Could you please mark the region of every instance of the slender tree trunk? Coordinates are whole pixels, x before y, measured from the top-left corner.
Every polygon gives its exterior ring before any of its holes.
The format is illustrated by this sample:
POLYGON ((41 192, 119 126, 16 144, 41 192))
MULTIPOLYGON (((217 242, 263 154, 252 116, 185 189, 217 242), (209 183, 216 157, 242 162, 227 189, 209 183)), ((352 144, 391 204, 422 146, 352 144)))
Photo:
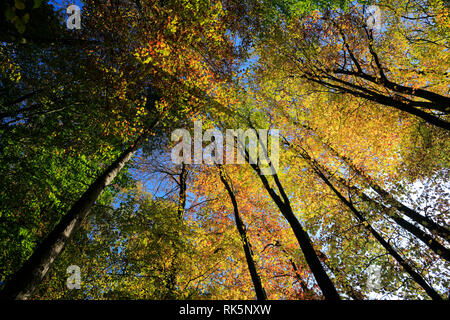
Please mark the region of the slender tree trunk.
POLYGON ((362 177, 368 183, 371 188, 377 192, 386 202, 399 211, 428 230, 432 233, 438 235, 450 243, 450 230, 444 226, 438 224, 432 220, 420 214, 416 211, 405 205, 399 201, 394 198, 389 192, 385 190, 374 182, 373 179, 357 169, 355 166, 351 168, 362 177))
MULTIPOLYGON (((166 298, 170 299, 174 299, 176 296, 177 278, 179 271, 178 264, 179 250, 175 243, 172 245, 174 252, 172 255, 172 259, 170 267, 168 273, 168 279, 167 283, 168 295, 166 298)), ((186 201, 187 179, 187 175, 186 164, 182 163, 181 168, 179 175, 179 179, 178 183, 179 187, 179 193, 177 214, 180 221, 183 221, 185 211, 186 201)))
POLYGON ((277 174, 272 175, 274 179, 281 196, 281 197, 272 189, 266 177, 260 173, 259 167, 255 164, 250 164, 259 177, 265 188, 280 210, 282 214, 288 222, 292 229, 295 235, 305 257, 306 261, 312 272, 325 298, 325 299, 336 300, 340 299, 339 295, 334 285, 328 276, 315 251, 311 239, 307 233, 303 228, 293 212, 288 198, 278 178, 277 174))
MULTIPOLYGON (((24 102, 26 100, 36 94, 42 91, 42 89, 37 89, 39 90, 34 90, 24 95, 13 100, 13 101, 7 102, 2 106, 8 108, 15 105, 16 104, 24 102)), ((30 106, 32 107, 25 108, 19 109, 21 110, 2 112, 0 114, 0 119, 7 117, 11 117, 16 115, 16 114, 27 110, 31 108, 34 108, 34 106, 30 106)))
POLYGON ((111 183, 145 140, 145 136, 141 136, 135 141, 133 145, 126 150, 99 176, 73 205, 66 215, 61 220, 57 225, 35 250, 31 256, 15 274, 6 283, 0 293, 0 299, 16 299, 21 300, 28 299, 43 279, 54 261, 59 255, 70 240, 75 232, 86 218, 95 202, 108 185, 111 183))
POLYGON ((342 80, 334 77, 331 77, 333 81, 340 83, 340 85, 328 82, 308 76, 307 75, 306 79, 326 87, 335 89, 341 91, 341 92, 350 94, 354 96, 359 97, 387 106, 392 107, 398 110, 408 113, 417 117, 432 125, 439 127, 443 129, 450 130, 450 123, 432 114, 412 106, 405 102, 399 101, 391 97, 375 92, 369 90, 363 87, 342 80))
POLYGON ((430 249, 442 258, 450 262, 450 250, 445 247, 435 239, 427 233, 426 233, 419 228, 413 224, 407 221, 394 212, 392 212, 392 209, 388 208, 369 197, 364 193, 360 193, 362 199, 380 208, 393 220, 400 226, 412 234, 420 240, 430 249))
POLYGON ((253 259, 253 254, 251 249, 251 245, 248 238, 246 229, 240 217, 237 202, 233 191, 230 185, 227 180, 223 171, 223 167, 218 165, 220 178, 226 189, 228 193, 232 203, 234 211, 235 221, 243 246, 248 267, 256 294, 257 300, 267 300, 267 296, 256 268, 256 265, 253 259))
POLYGON ((178 215, 179 219, 183 219, 184 211, 185 213, 186 197, 186 185, 187 173, 186 166, 183 162, 182 164, 181 171, 179 177, 179 196, 178 215))
POLYGON ((367 80, 375 84, 381 84, 385 87, 396 92, 400 96, 404 95, 413 96, 420 99, 424 99, 429 101, 412 101, 413 105, 421 105, 425 108, 438 111, 445 113, 449 113, 450 103, 450 98, 443 95, 432 92, 424 89, 418 88, 407 87, 389 80, 384 76, 378 77, 371 75, 365 73, 361 71, 351 71, 340 69, 336 69, 332 72, 337 75, 344 74, 359 77, 365 80, 367 80))
POLYGON ((432 233, 441 237, 450 243, 450 230, 446 227, 438 224, 432 220, 420 214, 416 211, 410 208, 399 201, 387 191, 377 184, 373 179, 360 169, 356 167, 352 161, 346 157, 340 155, 338 151, 333 148, 330 144, 324 141, 316 131, 309 127, 305 128, 316 135, 318 141, 324 145, 328 149, 338 158, 343 160, 356 174, 362 178, 364 182, 368 184, 380 197, 390 205, 408 217, 428 230, 432 233))
MULTIPOLYGON (((295 215, 290 204, 290 201, 275 171, 272 176, 275 183, 280 194, 280 197, 270 185, 266 177, 262 173, 258 165, 250 163, 250 157, 245 145, 241 147, 244 152, 246 160, 254 170, 260 179, 263 185, 291 227, 303 253, 306 261, 314 276, 326 300, 340 300, 340 297, 333 283, 327 274, 321 262, 314 249, 313 244, 307 232, 305 231, 295 215)), ((265 148, 257 133, 260 148, 265 148)), ((250 121, 249 122, 250 127, 257 132, 250 121)), ((268 155, 268 150, 263 151, 268 155)))
MULTIPOLYGON (((409 232, 420 240, 430 249, 442 258, 450 262, 450 250, 445 247, 430 235, 419 228, 413 224, 404 219, 396 212, 394 208, 389 208, 365 194, 361 189, 355 186, 351 186, 343 179, 339 177, 333 177, 337 182, 344 187, 356 193, 363 200, 373 205, 381 210, 385 215, 393 220, 401 227, 409 232)), ((320 164, 315 163, 315 167, 326 173, 331 176, 330 172, 320 164)), ((307 157, 311 160, 310 156, 304 155, 307 157)))
POLYGON ((427 283, 425 279, 410 266, 396 251, 368 222, 360 212, 354 207, 352 203, 345 198, 333 185, 329 180, 322 172, 314 163, 308 155, 301 156, 309 163, 311 167, 317 175, 335 194, 353 213, 356 217, 374 237, 386 250, 403 268, 414 280, 417 284, 421 286, 430 297, 434 300, 442 300, 442 297, 427 283))

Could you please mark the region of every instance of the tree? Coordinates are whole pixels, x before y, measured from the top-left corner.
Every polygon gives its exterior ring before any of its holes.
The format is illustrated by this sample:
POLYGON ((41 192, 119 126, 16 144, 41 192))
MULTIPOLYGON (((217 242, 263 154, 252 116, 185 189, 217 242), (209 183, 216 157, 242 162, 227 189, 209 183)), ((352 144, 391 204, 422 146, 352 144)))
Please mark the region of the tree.
POLYGON ((97 199, 108 185, 109 185, 135 153, 142 143, 144 137, 140 137, 134 144, 123 152, 120 157, 109 166, 89 187, 79 200, 76 201, 68 212, 61 220, 58 224, 34 251, 32 255, 4 286, 1 293, 3 299, 28 299, 36 287, 42 280, 53 262, 63 250, 66 244, 83 222, 97 199))
POLYGON ((252 251, 251 246, 248 239, 246 230, 244 225, 239 215, 239 211, 237 202, 232 189, 225 175, 223 167, 221 166, 218 167, 220 178, 226 189, 233 205, 234 214, 236 226, 237 228, 243 244, 245 255, 249 271, 251 276, 257 299, 260 300, 266 300, 267 298, 266 293, 262 285, 261 280, 258 274, 255 263, 252 256, 252 251))
MULTIPOLYGON (((360 5, 355 5, 346 12, 325 10, 321 13, 315 13, 293 21, 287 28, 275 31, 268 44, 263 44, 261 54, 266 62, 260 67, 266 70, 284 64, 283 70, 290 70, 286 76, 316 83, 334 93, 345 94, 363 98, 410 114, 438 127, 449 130, 450 126, 446 119, 449 101, 444 88, 446 70, 441 70, 422 73, 415 67, 417 59, 435 59, 440 55, 424 57, 424 45, 429 49, 428 54, 445 48, 443 30, 433 31, 434 19, 446 19, 448 8, 438 2, 429 10, 434 13, 425 18, 419 18, 420 27, 424 28, 426 33, 432 33, 435 38, 426 44, 408 43, 410 47, 409 53, 406 57, 395 50, 402 50, 408 41, 409 25, 408 18, 402 16, 406 10, 403 4, 392 6, 387 0, 386 7, 391 8, 385 12, 386 20, 383 24, 387 31, 374 31, 368 27, 360 5), (281 48, 276 55, 270 52, 276 42, 281 48), (423 83, 425 76, 430 83, 425 90, 423 83)), ((412 12, 420 17, 420 12, 412 12)), ((413 6, 421 6, 417 2, 413 6)))
POLYGON ((353 204, 342 195, 334 186, 310 157, 306 153, 302 152, 301 156, 310 164, 315 172, 323 181, 336 195, 355 215, 360 222, 363 223, 366 228, 395 259, 427 293, 432 299, 438 300, 442 300, 442 297, 424 280, 422 276, 412 269, 406 262, 395 250, 388 242, 384 240, 380 234, 370 225, 361 213, 355 208, 353 204))
POLYGON ((448 193, 450 143, 448 125, 448 5, 441 0, 382 0, 375 3, 382 12, 381 28, 372 25, 365 2, 284 0, 266 1, 204 0, 83 2, 81 30, 68 30, 63 22, 64 12, 48 1, 7 1, 0 10, 5 19, 0 24, 0 228, 0 277, 2 298, 57 299, 365 299, 445 299, 450 281, 448 193), (242 164, 223 163, 217 153, 220 139, 212 139, 203 130, 252 129, 276 129, 266 144, 250 139, 239 147, 226 148, 224 158, 255 145, 260 153, 268 153, 268 145, 282 139, 278 153, 271 154, 273 175, 264 175, 264 161, 254 162, 249 151, 242 164), (188 136, 196 138, 195 149, 217 152, 200 163, 172 163, 171 155, 188 136), (73 265, 81 267, 81 290, 66 288, 67 267, 73 265), (184 137, 172 142, 173 131, 187 128, 184 137), (377 286, 370 282, 373 269, 378 269, 377 286), (202 136, 191 127, 202 120, 202 136))

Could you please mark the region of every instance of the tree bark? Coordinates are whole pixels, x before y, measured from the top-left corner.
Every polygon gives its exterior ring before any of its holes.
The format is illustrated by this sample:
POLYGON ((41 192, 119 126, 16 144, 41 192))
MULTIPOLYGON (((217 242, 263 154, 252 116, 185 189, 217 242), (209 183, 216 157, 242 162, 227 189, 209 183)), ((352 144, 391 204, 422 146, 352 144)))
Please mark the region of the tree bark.
MULTIPOLYGON (((272 175, 274 179, 281 196, 281 197, 272 189, 266 177, 260 173, 259 167, 255 164, 250 164, 259 177, 265 188, 280 210, 282 214, 288 222, 292 229, 295 235, 307 262, 325 298, 331 300, 340 300, 340 297, 334 285, 328 276, 315 251, 311 239, 307 233, 303 228, 293 212, 288 198, 278 178, 277 174, 272 175)), ((248 159, 248 153, 247 155, 247 161, 248 159)))
POLYGON ((417 284, 421 286, 430 297, 434 300, 442 300, 442 297, 427 283, 425 279, 410 266, 396 251, 368 222, 360 212, 354 207, 352 203, 343 196, 333 185, 329 180, 317 166, 315 166, 314 161, 310 157, 306 155, 301 156, 309 163, 311 167, 317 175, 350 210, 356 217, 374 237, 386 250, 403 268, 414 280, 417 284))
POLYGON ((0 293, 0 299, 11 299, 24 300, 29 298, 33 292, 43 279, 54 261, 63 250, 74 234, 83 222, 98 198, 105 189, 119 173, 145 140, 145 136, 141 136, 110 165, 90 186, 76 202, 72 206, 68 212, 35 250, 31 256, 15 274, 6 283, 0 293))
POLYGON ((427 108, 445 113, 449 113, 450 98, 430 91, 418 88, 416 89, 391 82, 391 81, 383 78, 379 78, 360 72, 351 71, 343 70, 337 69, 339 70, 334 70, 334 73, 339 74, 343 74, 356 76, 369 81, 376 84, 382 83, 387 89, 393 90, 400 94, 410 95, 429 100, 429 102, 423 102, 413 101, 413 105, 422 105, 427 108))
POLYGON ((388 216, 398 224, 398 225, 406 230, 423 242, 428 248, 434 252, 439 256, 444 259, 450 262, 450 250, 445 247, 435 239, 427 233, 426 233, 419 228, 413 224, 407 221, 394 212, 389 211, 392 210, 384 206, 383 204, 379 203, 368 196, 364 193, 361 193, 361 198, 365 201, 369 202, 381 208, 386 214, 388 216))
MULTIPOLYGON (((369 203, 382 210, 385 215, 393 220, 401 227, 416 237, 420 240, 430 249, 442 258, 450 262, 450 250, 445 247, 430 235, 419 228, 413 224, 402 218, 393 208, 389 208, 365 194, 361 189, 355 186, 351 186, 343 179, 339 177, 333 177, 337 182, 344 187, 354 192, 363 200, 369 203)), ((329 171, 321 165, 315 162, 314 166, 323 172, 325 172, 329 175, 331 175, 329 171)), ((304 155, 308 157, 310 162, 311 160, 310 156, 304 155)))
POLYGON ((185 213, 186 197, 186 183, 187 175, 186 166, 183 162, 182 164, 181 171, 179 177, 179 196, 178 215, 179 219, 183 219, 184 211, 185 213))
POLYGON ((410 208, 399 201, 387 191, 376 183, 373 179, 364 172, 358 168, 354 164, 351 160, 344 156, 341 156, 338 151, 333 148, 329 143, 325 142, 315 130, 307 126, 306 129, 314 133, 319 141, 321 143, 329 150, 331 151, 333 155, 342 160, 366 183, 385 201, 390 205, 415 222, 421 225, 432 233, 441 237, 450 243, 450 230, 446 227, 438 224, 432 220, 420 214, 416 211, 410 208))
POLYGON ((220 165, 218 165, 220 178, 226 189, 231 200, 233 207, 236 226, 238 230, 243 246, 248 267, 256 294, 257 300, 267 300, 267 295, 262 284, 261 279, 257 271, 255 262, 254 261, 250 243, 248 238, 246 229, 240 217, 237 202, 233 191, 230 185, 227 180, 223 171, 223 167, 220 165))
POLYGON ((335 89, 343 93, 347 93, 357 97, 363 98, 367 100, 375 102, 385 106, 392 107, 398 110, 408 113, 417 117, 432 125, 439 127, 446 130, 450 130, 450 123, 432 114, 416 108, 410 105, 409 102, 404 102, 396 99, 367 89, 348 82, 348 83, 340 79, 333 77, 330 80, 340 83, 340 85, 326 81, 322 79, 317 79, 310 76, 304 76, 308 80, 319 84, 325 87, 335 89))

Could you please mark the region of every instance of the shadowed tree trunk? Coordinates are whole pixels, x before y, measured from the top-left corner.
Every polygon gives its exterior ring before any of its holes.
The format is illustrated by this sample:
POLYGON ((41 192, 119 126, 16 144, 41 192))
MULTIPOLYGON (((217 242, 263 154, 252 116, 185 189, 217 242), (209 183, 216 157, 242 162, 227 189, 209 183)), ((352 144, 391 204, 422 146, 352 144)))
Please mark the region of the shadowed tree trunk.
MULTIPOLYGON (((395 207, 389 208, 365 194, 361 189, 355 186, 350 186, 349 183, 340 177, 334 176, 334 179, 342 186, 357 194, 363 200, 371 204, 382 211, 385 215, 393 220, 401 227, 409 232, 420 240, 430 249, 442 258, 450 262, 450 250, 445 247, 430 235, 411 223, 404 219, 395 211, 395 207)), ((333 176, 325 167, 315 162, 312 165, 312 160, 306 151, 298 151, 307 162, 323 172, 326 172, 329 176, 333 176)), ((290 147, 292 145, 286 141, 286 142, 290 147)))
POLYGON ((425 279, 410 266, 397 252, 368 222, 363 215, 363 214, 358 211, 351 202, 344 197, 334 186, 306 152, 301 152, 300 154, 308 163, 317 176, 328 186, 344 205, 346 205, 356 217, 372 235, 386 250, 403 268, 413 279, 417 284, 421 286, 430 297, 434 300, 442 300, 442 297, 427 283, 425 279))
MULTIPOLYGON (((290 202, 278 178, 277 174, 273 174, 273 178, 281 195, 281 198, 270 185, 266 177, 261 174, 259 167, 255 164, 250 164, 257 174, 269 194, 280 210, 282 214, 288 222, 292 229, 295 235, 307 262, 325 298, 331 300, 339 300, 340 298, 336 289, 321 263, 314 249, 311 239, 298 220, 291 207, 290 202)), ((246 158, 248 162, 248 153, 246 158)))
POLYGON ((183 219, 184 211, 185 213, 186 197, 186 185, 187 173, 186 166, 183 162, 182 164, 181 171, 179 175, 179 196, 178 215, 179 219, 183 219))
POLYGON ((233 191, 224 174, 222 165, 218 165, 219 172, 220 178, 226 189, 231 200, 233 207, 236 226, 238 230, 243 246, 248 267, 256 294, 257 300, 267 300, 267 296, 256 268, 256 265, 253 259, 253 255, 245 226, 240 217, 237 202, 233 191))
MULTIPOLYGON (((61 253, 76 231, 80 226, 88 215, 95 202, 105 189, 113 180, 132 157, 146 139, 145 135, 141 136, 112 163, 89 187, 77 201, 73 204, 71 208, 56 226, 38 246, 30 257, 23 265, 5 284, 0 294, 0 299, 14 299, 21 300, 28 299, 43 279, 54 261, 61 253)), ((150 129, 154 128, 159 121, 157 118, 151 125, 150 129)))
MULTIPOLYGON (((167 299, 172 299, 176 298, 177 278, 179 271, 178 264, 179 250, 174 243, 172 246, 174 251, 172 255, 172 259, 170 267, 168 273, 168 279, 167 284, 168 294, 167 299)), ((187 178, 188 172, 186 169, 186 164, 182 162, 180 173, 178 174, 179 178, 177 182, 179 187, 179 192, 177 213, 178 219, 183 222, 184 217, 186 202, 187 178)))
MULTIPOLYGON (((306 261, 314 276, 326 300, 340 300, 340 297, 333 283, 327 274, 319 258, 314 249, 313 244, 307 232, 305 231, 295 215, 290 204, 290 201, 273 167, 272 168, 272 176, 280 195, 270 186, 270 184, 265 175, 263 175, 258 165, 250 161, 250 156, 245 146, 235 137, 237 141, 241 144, 241 150, 237 151, 243 153, 247 162, 254 170, 272 199, 278 207, 281 213, 287 221, 292 229, 302 251, 306 261)), ((256 129, 248 118, 249 125, 256 133, 259 143, 259 148, 265 148, 264 143, 261 141, 256 129)), ((264 150, 264 151, 268 157, 268 151, 264 150)))
MULTIPOLYGON (((450 230, 445 226, 440 225, 429 218, 424 216, 397 200, 390 193, 380 186, 368 175, 357 167, 351 160, 344 156, 343 156, 328 143, 312 128, 308 126, 301 126, 313 133, 316 139, 321 143, 335 156, 345 162, 351 169, 354 172, 378 194, 384 201, 397 210, 432 233, 441 237, 450 243, 450 230)), ((430 243, 429 238, 426 243, 430 243)))
POLYGON ((445 247, 435 239, 427 233, 426 233, 419 228, 413 224, 404 219, 397 214, 390 208, 388 208, 382 204, 374 200, 365 194, 366 193, 361 192, 360 195, 363 200, 374 205, 374 206, 379 208, 388 216, 393 220, 400 226, 412 234, 420 240, 430 249, 442 258, 450 262, 450 250, 445 247))
POLYGON ((331 76, 328 78, 340 84, 331 83, 322 79, 316 79, 311 76, 306 76, 305 78, 328 88, 330 88, 359 97, 387 106, 392 107, 398 110, 408 113, 417 117, 432 125, 439 127, 443 129, 450 130, 450 123, 432 114, 411 106, 409 102, 399 101, 394 98, 380 94, 380 93, 371 91, 361 86, 346 82, 331 76))

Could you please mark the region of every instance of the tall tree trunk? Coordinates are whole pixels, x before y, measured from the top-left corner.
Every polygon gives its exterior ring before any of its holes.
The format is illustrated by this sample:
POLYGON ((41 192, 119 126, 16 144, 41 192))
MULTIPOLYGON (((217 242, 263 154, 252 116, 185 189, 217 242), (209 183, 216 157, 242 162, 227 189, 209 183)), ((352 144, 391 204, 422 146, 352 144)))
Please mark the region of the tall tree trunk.
POLYGON ((43 279, 54 261, 59 255, 70 240, 75 232, 86 218, 97 199, 105 189, 119 173, 145 140, 145 136, 141 136, 126 150, 97 178, 74 204, 68 212, 35 250, 31 256, 15 274, 6 283, 0 293, 0 299, 16 299, 21 300, 28 299, 43 279))
MULTIPOLYGON (((383 72, 379 77, 367 74, 362 71, 352 71, 340 69, 327 70, 336 75, 346 75, 355 76, 373 83, 374 84, 381 84, 386 88, 395 92, 399 100, 407 102, 412 106, 417 106, 432 110, 438 111, 443 113, 448 114, 450 109, 450 98, 424 89, 409 87, 393 82, 387 79, 383 72), (415 98, 420 98, 417 100, 411 100, 403 95, 412 96, 415 98), (422 99, 429 100, 427 101, 417 101, 422 99)), ((352 86, 353 88, 357 88, 356 86, 352 86)), ((340 82, 344 84, 344 81, 340 82)), ((370 92, 369 90, 364 92, 370 92)))
POLYGON ((253 259, 253 254, 251 249, 251 245, 248 238, 246 229, 240 217, 237 202, 233 191, 224 174, 222 165, 218 165, 220 178, 226 189, 228 193, 232 203, 234 211, 235 222, 242 242, 248 267, 256 294, 257 300, 267 300, 267 296, 256 268, 256 265, 253 259))
POLYGON ((182 163, 181 167, 181 171, 179 175, 179 196, 178 215, 179 218, 182 219, 185 211, 186 199, 186 183, 187 175, 186 164, 182 163))
POLYGON ((379 185, 368 175, 357 167, 352 160, 340 155, 338 151, 336 150, 319 135, 316 130, 308 126, 302 126, 313 133, 318 141, 324 145, 333 155, 342 160, 366 183, 387 203, 408 217, 428 230, 432 233, 441 237, 450 243, 450 230, 446 227, 440 225, 429 218, 424 216, 395 199, 396 198, 379 185))
MULTIPOLYGON (((261 174, 259 167, 255 164, 250 164, 259 177, 265 188, 280 210, 282 214, 288 222, 292 229, 295 235, 305 257, 306 261, 312 272, 325 298, 332 300, 339 300, 340 298, 338 293, 334 285, 328 276, 315 251, 311 240, 308 234, 303 228, 293 212, 288 198, 278 178, 277 174, 272 175, 280 193, 281 197, 273 190, 265 176, 261 174)), ((247 155, 247 161, 248 159, 248 153, 247 155)))
POLYGON ((425 279, 410 266, 396 251, 368 222, 360 212, 354 207, 352 203, 343 196, 334 186, 314 162, 307 154, 303 154, 302 156, 309 164, 313 170, 317 175, 350 210, 356 217, 374 237, 386 250, 403 268, 414 280, 417 284, 421 286, 430 297, 434 300, 442 300, 442 297, 427 283, 425 279))
POLYGON ((426 233, 419 228, 413 224, 400 217, 397 213, 392 211, 392 209, 387 207, 371 198, 364 193, 359 190, 361 192, 360 195, 363 200, 370 203, 379 208, 388 216, 393 220, 400 226, 412 234, 420 240, 430 249, 442 258, 450 262, 450 250, 445 247, 435 239, 427 233, 426 233))
MULTIPOLYGON (((170 267, 168 273, 168 279, 167 284, 168 294, 167 299, 172 299, 176 298, 177 277, 179 272, 178 263, 179 252, 177 247, 175 243, 172 246, 174 251, 172 255, 172 259, 170 267)), ((179 220, 183 221, 185 211, 186 201, 187 180, 187 176, 188 172, 186 169, 186 164, 182 163, 181 168, 179 175, 179 182, 178 180, 179 192, 177 215, 179 220)))
POLYGON ((354 96, 359 97, 387 106, 392 107, 398 110, 408 113, 417 117, 432 125, 439 127, 443 129, 450 130, 450 123, 432 114, 411 106, 408 102, 398 101, 392 97, 381 94, 377 92, 371 91, 362 86, 356 85, 331 76, 330 79, 340 84, 328 82, 322 79, 317 79, 312 76, 306 76, 305 78, 320 85, 337 90, 341 92, 350 94, 354 96))
MULTIPOLYGON (((363 200, 373 205, 381 210, 387 217, 392 219, 401 227, 416 237, 420 240, 430 249, 442 258, 450 262, 450 250, 445 247, 430 235, 419 228, 413 224, 404 219, 396 212, 394 208, 389 208, 365 194, 361 189, 355 186, 350 186, 347 181, 339 177, 333 177, 337 182, 344 187, 354 192, 363 200)), ((323 172, 326 172, 330 176, 332 176, 328 169, 316 162, 315 161, 314 166, 319 169, 323 172)), ((312 160, 304 151, 302 158, 307 157, 310 164, 312 160)))
POLYGON ((450 243, 450 230, 444 226, 438 224, 429 218, 422 215, 417 212, 394 198, 390 193, 374 182, 373 179, 357 168, 352 164, 351 168, 365 180, 373 190, 375 190, 386 202, 409 218, 422 226, 428 230, 432 233, 438 235, 450 243))

